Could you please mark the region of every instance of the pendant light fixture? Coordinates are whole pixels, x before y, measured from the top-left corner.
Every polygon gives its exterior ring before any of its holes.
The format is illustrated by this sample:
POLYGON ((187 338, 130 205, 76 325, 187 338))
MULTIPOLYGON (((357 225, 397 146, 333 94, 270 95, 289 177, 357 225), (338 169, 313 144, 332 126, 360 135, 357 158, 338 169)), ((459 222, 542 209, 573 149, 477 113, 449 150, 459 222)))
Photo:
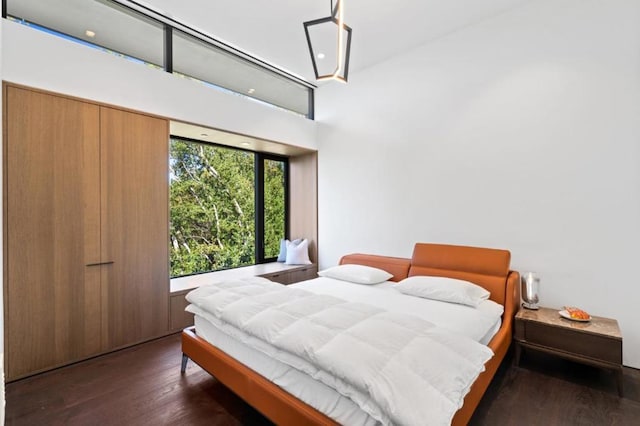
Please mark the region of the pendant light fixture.
POLYGON ((330 0, 330 8, 331 16, 310 21, 303 23, 316 79, 320 81, 324 80, 333 79, 347 83, 348 75, 352 29, 343 22, 343 0, 336 0, 335 8, 332 0, 330 0))

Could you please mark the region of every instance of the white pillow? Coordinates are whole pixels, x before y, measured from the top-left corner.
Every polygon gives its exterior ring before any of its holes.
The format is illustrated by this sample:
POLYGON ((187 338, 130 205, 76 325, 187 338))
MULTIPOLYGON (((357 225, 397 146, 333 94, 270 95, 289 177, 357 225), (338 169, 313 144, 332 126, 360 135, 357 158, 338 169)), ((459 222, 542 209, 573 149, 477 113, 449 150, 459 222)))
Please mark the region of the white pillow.
MULTIPOLYGON (((285 262, 286 260, 287 245, 290 241, 287 239, 281 239, 280 242, 280 250, 277 258, 277 262, 285 262)), ((296 239, 291 241, 293 244, 297 245, 302 242, 302 239, 296 239)))
POLYGON ((308 254, 308 241, 309 240, 305 239, 298 243, 297 244, 297 240, 291 241, 286 241, 286 257, 285 264, 294 265, 300 265, 311 264, 308 254))
POLYGON ((413 276, 400 281, 394 288, 405 294, 424 298, 477 307, 483 301, 489 298, 490 292, 482 287, 467 281, 443 277, 421 276, 413 276))
POLYGON ((318 272, 318 276, 327 277, 359 284, 376 284, 384 282, 393 277, 393 275, 383 270, 376 268, 362 265, 352 264, 346 264, 329 268, 318 272))

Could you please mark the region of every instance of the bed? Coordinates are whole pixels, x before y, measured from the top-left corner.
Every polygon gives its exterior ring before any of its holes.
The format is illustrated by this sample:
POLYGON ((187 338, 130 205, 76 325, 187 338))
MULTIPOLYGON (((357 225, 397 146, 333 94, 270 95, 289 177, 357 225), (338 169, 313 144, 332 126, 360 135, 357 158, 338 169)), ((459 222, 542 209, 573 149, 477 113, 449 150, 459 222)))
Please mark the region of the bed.
MULTIPOLYGON (((485 371, 478 376, 464 399, 464 405, 455 414, 451 423, 458 425, 468 422, 506 353, 511 341, 513 318, 519 301, 517 272, 509 270, 510 255, 508 251, 482 248, 418 243, 414 248, 413 257, 409 259, 363 254, 346 255, 340 260, 340 264, 356 264, 370 266, 385 270, 392 274, 391 281, 396 282, 411 276, 436 276, 463 279, 484 287, 490 292, 490 300, 502 306, 503 312, 498 331, 493 333, 488 345, 495 354, 485 365, 485 371)), ((198 320, 196 315, 196 327, 184 330, 182 336, 183 372, 187 359, 191 359, 267 417, 277 424, 336 424, 336 421, 301 400, 209 342, 219 342, 218 346, 229 347, 219 336, 210 334, 206 339, 201 336, 207 334, 206 323, 198 320)))

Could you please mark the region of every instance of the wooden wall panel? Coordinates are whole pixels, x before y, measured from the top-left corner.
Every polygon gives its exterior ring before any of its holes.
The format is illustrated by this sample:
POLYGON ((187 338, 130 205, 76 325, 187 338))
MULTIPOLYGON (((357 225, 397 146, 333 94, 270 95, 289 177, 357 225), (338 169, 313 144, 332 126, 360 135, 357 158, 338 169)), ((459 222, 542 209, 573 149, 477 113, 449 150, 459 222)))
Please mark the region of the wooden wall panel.
POLYGON ((109 348, 115 348, 165 334, 169 328, 168 194, 169 177, 168 173, 168 121, 158 118, 111 108, 101 107, 102 216, 102 262, 114 262, 103 267, 103 303, 104 311, 103 344, 109 348))
POLYGON ((14 87, 5 86, 5 93, 5 263, 5 326, 7 379, 11 380, 33 372, 50 368, 100 352, 101 315, 99 270, 84 265, 98 259, 100 250, 99 159, 99 108, 95 105, 14 87))
POLYGON ((309 248, 309 255, 312 262, 317 262, 318 245, 317 178, 317 153, 314 152, 303 155, 289 158, 290 174, 290 203, 289 207, 290 219, 290 238, 306 238, 310 241, 309 248))

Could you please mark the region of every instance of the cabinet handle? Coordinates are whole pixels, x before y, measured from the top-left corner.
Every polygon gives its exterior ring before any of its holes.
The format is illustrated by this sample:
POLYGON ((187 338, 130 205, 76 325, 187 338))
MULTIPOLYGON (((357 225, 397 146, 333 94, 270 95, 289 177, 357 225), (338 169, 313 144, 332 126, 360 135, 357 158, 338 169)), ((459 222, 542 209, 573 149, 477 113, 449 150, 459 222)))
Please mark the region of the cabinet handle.
POLYGON ((106 261, 104 262, 98 262, 86 264, 87 267, 92 266, 96 266, 112 264, 115 262, 113 261, 106 261))

